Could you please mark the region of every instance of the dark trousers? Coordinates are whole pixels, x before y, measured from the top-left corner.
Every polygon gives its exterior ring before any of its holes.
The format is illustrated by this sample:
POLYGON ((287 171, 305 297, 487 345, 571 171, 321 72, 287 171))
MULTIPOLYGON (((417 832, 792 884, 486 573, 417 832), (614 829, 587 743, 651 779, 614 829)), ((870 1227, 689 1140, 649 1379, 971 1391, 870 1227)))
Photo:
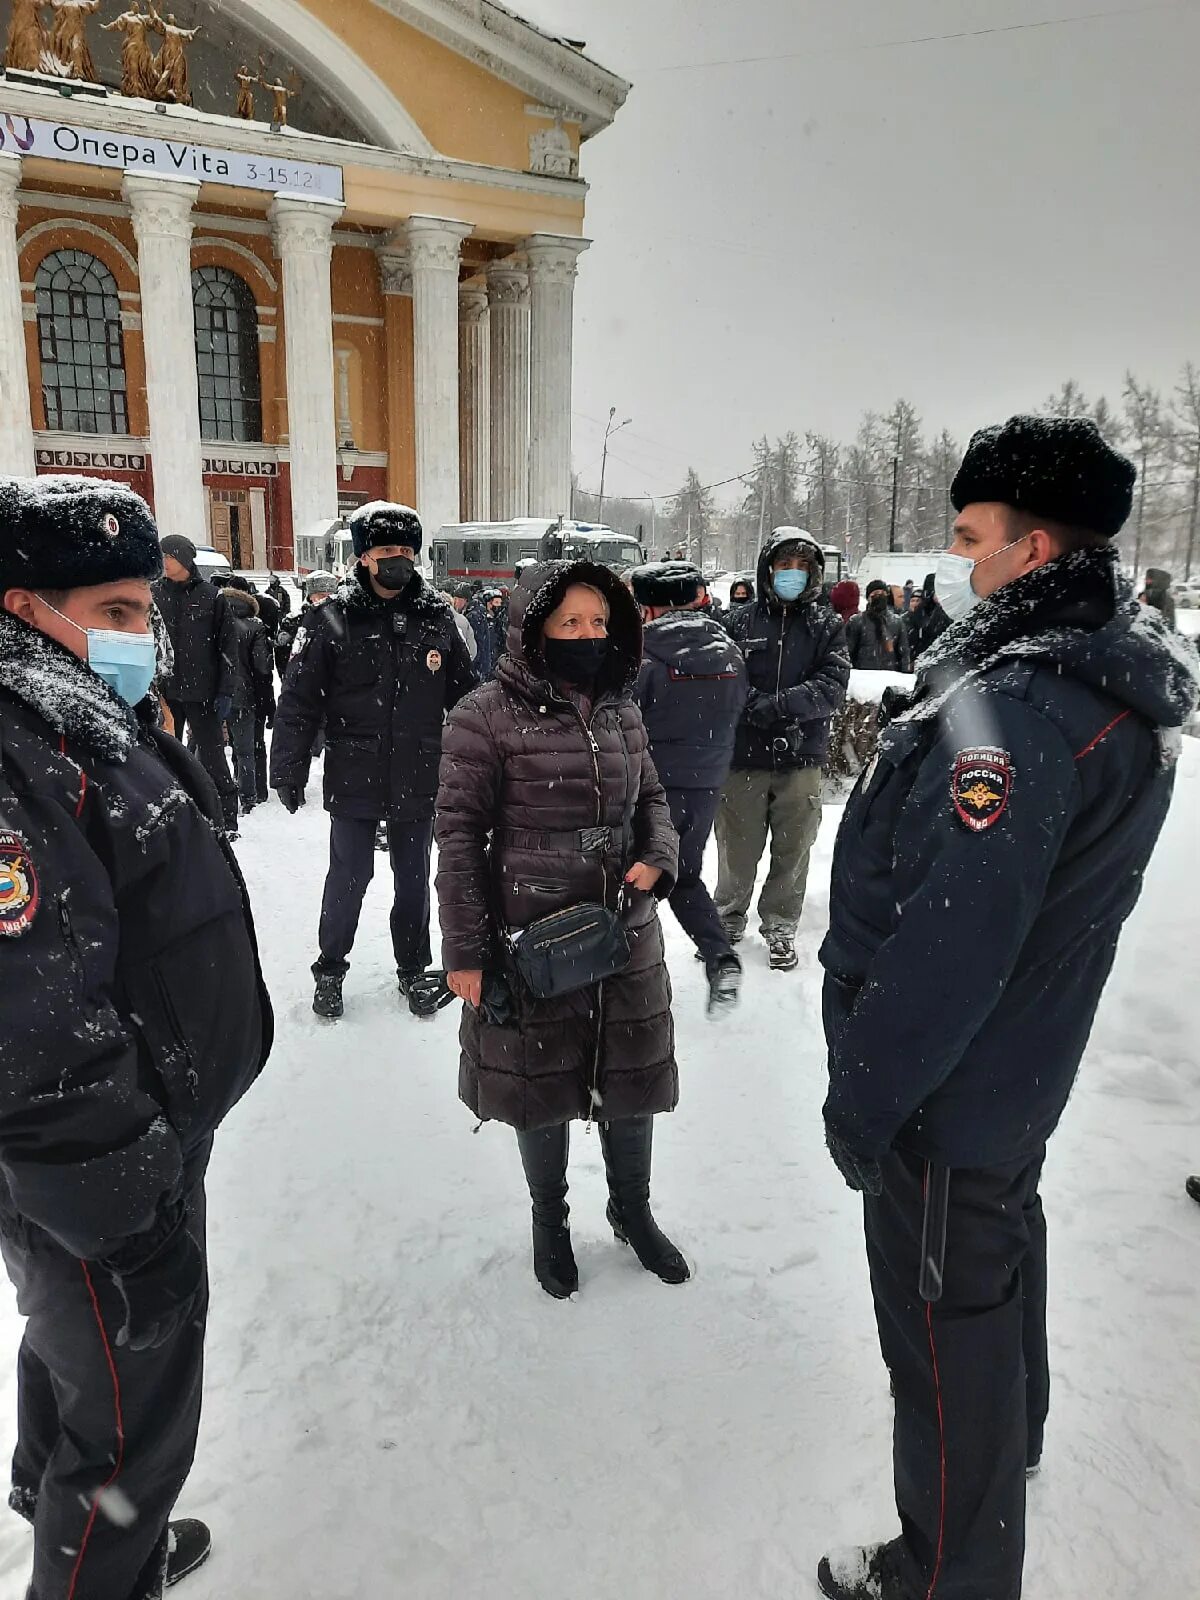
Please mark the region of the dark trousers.
MULTIPOLYGON (((34 1565, 28 1600, 160 1600, 165 1572, 168 1519, 191 1468, 200 1419, 207 1292, 192 1317, 162 1348, 134 1353, 116 1343, 125 1315, 116 1285, 101 1265, 77 1260, 44 1233, 12 1215, 0 1215, 0 1247, 27 1326, 18 1356, 17 1433, 10 1504, 34 1526, 34 1565), (136 1513, 132 1520, 117 1514, 124 1508, 136 1513), (107 1511, 104 1490, 112 1491, 107 1511)), ((204 1246, 204 1193, 198 1184, 189 1195, 189 1227, 204 1246)))
POLYGON ((922 1159, 894 1150, 883 1159, 884 1192, 864 1199, 866 1242, 881 1349, 895 1387, 894 1470, 909 1593, 924 1600, 1019 1600, 1024 1556, 1025 1472, 1035 1437, 1039 1448, 1049 1391, 1045 1334, 1045 1226, 1037 1191, 1043 1157, 1000 1167, 952 1171, 943 1295, 932 1307, 919 1298, 925 1171, 922 1159))
POLYGON ((226 759, 221 725, 211 708, 195 703, 167 701, 175 726, 175 737, 183 743, 186 728, 191 727, 197 756, 219 794, 226 823, 236 822, 238 812, 238 789, 226 759))
POLYGON ((268 757, 265 737, 266 723, 266 714, 258 714, 255 718, 254 738, 255 758, 255 778, 256 796, 258 803, 265 803, 270 797, 268 777, 268 757))
MULTIPOLYGON (((319 931, 320 953, 318 969, 344 975, 360 918, 362 903, 375 869, 376 820, 331 817, 330 863, 324 891, 319 931)), ((402 972, 425 970, 430 964, 430 864, 433 824, 431 820, 404 823, 388 820, 388 844, 394 883, 394 899, 390 922, 397 969, 402 972)))
POLYGON ((718 960, 734 954, 716 905, 702 878, 704 855, 713 828, 721 798, 721 790, 668 790, 667 795, 672 821, 679 836, 679 862, 676 886, 669 898, 671 908, 681 926, 692 940, 710 971, 718 960))
POLYGON ((255 727, 256 720, 253 709, 235 710, 226 723, 237 782, 240 802, 243 809, 250 809, 257 803, 255 727))

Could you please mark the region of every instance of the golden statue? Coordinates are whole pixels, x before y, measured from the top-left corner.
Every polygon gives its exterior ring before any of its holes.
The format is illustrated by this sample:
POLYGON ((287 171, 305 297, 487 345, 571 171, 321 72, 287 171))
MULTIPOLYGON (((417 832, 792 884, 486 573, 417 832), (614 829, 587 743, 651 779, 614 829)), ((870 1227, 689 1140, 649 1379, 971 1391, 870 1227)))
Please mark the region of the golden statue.
POLYGON ((277 126, 286 126, 288 122, 288 102, 299 91, 299 80, 293 70, 289 84, 285 84, 280 77, 274 82, 269 82, 265 76, 260 80, 263 87, 274 96, 272 123, 277 126))
POLYGON ((148 43, 147 34, 152 24, 152 16, 144 14, 139 9, 140 0, 134 0, 133 7, 110 23, 101 25, 104 31, 121 31, 125 36, 122 52, 122 94, 135 98, 158 99, 159 73, 156 58, 148 43))
POLYGON ((236 114, 239 118, 252 121, 256 120, 256 111, 254 87, 261 82, 259 75, 251 73, 244 64, 236 73, 236 79, 239 85, 236 114))
POLYGON ((97 74, 86 36, 87 19, 99 10, 102 0, 50 0, 55 12, 50 45, 50 51, 69 78, 90 82, 97 82, 97 74))
POLYGON ((151 24, 163 37, 163 44, 158 54, 156 63, 158 80, 155 98, 187 106, 192 104, 186 55, 184 45, 194 39, 200 31, 198 27, 189 30, 178 26, 174 13, 169 13, 164 21, 151 4, 151 24))
POLYGON ((4 68, 28 72, 41 72, 49 49, 47 33, 42 20, 43 0, 13 0, 13 9, 4 58, 4 68))

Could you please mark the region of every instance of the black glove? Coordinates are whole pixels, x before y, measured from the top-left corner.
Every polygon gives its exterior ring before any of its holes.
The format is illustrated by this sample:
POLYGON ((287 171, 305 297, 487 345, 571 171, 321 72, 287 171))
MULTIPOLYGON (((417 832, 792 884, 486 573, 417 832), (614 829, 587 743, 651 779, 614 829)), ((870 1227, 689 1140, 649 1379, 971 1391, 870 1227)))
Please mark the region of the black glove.
POLYGON ((276 792, 282 805, 291 815, 295 815, 299 808, 307 803, 304 789, 295 784, 276 785, 276 792))
POLYGON ((135 1353, 159 1348, 172 1338, 192 1314, 205 1285, 205 1266, 201 1251, 188 1228, 185 1208, 180 1204, 150 1233, 131 1241, 103 1262, 119 1292, 125 1308, 125 1321, 116 1338, 116 1344, 135 1353))
POLYGON ((832 1157, 850 1190, 876 1196, 882 1193, 883 1182, 881 1166, 876 1158, 860 1156, 826 1124, 826 1143, 832 1157))
POLYGON ((233 713, 233 700, 231 695, 217 695, 212 704, 212 709, 219 722, 225 723, 233 713))
POLYGON ((761 729, 768 729, 783 719, 777 697, 756 690, 751 692, 746 709, 746 719, 752 725, 761 729))

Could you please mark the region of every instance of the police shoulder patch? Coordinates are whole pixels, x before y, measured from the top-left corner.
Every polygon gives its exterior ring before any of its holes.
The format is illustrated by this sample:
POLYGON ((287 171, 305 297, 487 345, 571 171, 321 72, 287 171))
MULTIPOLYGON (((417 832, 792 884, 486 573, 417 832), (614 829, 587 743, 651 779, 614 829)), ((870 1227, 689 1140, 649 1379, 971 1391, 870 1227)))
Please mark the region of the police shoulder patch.
POLYGON ((40 887, 38 877, 26 842, 20 835, 10 830, 0 830, 0 937, 17 937, 27 932, 34 922, 40 902, 40 887))
POLYGON ((952 777, 952 800, 958 817, 968 830, 974 833, 982 833, 996 824, 1008 808, 1013 785, 1014 771, 1010 755, 1006 750, 994 747, 981 747, 960 751, 955 759, 952 777))

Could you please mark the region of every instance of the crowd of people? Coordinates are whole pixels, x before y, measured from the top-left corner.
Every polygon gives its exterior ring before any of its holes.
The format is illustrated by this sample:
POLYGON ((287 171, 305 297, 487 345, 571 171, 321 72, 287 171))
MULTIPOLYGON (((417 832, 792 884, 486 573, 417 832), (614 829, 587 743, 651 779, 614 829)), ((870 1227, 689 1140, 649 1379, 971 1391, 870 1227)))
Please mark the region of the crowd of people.
POLYGON ((823 1124, 832 1161, 861 1201, 880 1345, 895 1391, 894 1475, 901 1535, 819 1563, 829 1600, 1018 1600, 1023 1565, 1026 1476, 1039 1466, 1049 1399, 1042 1165, 1171 798, 1180 731, 1197 705, 1196 658, 1122 577, 1114 541, 1130 512, 1136 471, 1087 421, 1019 417, 975 435, 954 483, 954 542, 919 592, 826 590, 822 547, 803 528, 776 528, 722 621, 699 569, 677 558, 618 574, 585 560, 539 559, 512 590, 434 592, 419 570, 425 530, 410 508, 375 502, 350 519, 354 564, 346 580, 310 573, 296 614, 275 594, 201 579, 189 541, 158 531, 144 502, 122 486, 77 477, 0 481, 0 1245, 25 1322, 11 1505, 35 1527, 31 1600, 153 1600, 208 1555, 204 1524, 170 1519, 196 1447, 207 1297, 203 1181, 217 1127, 267 1063, 274 1031, 247 892, 233 847, 239 816, 273 791, 287 814, 300 810, 319 755, 331 851, 317 924, 313 1011, 335 1023, 383 824, 393 877, 390 922, 399 1001, 420 1017, 460 1000, 458 1093, 474 1117, 513 1129, 530 1193, 534 1276, 555 1299, 579 1292, 567 1202, 570 1123, 599 1125, 612 1233, 662 1283, 684 1285, 692 1267, 650 1208, 655 1120, 677 1106, 680 1078, 659 907, 666 903, 695 946, 714 1023, 739 1003, 754 892, 770 971, 793 972, 833 725, 855 666, 916 673, 885 701, 875 753, 846 805, 833 863, 829 925, 819 953, 830 1077, 823 1124), (432 965, 430 869, 435 835, 442 962, 432 965), (702 865, 714 829, 719 870, 711 892, 702 865), (114 1485, 137 1518, 106 1514, 114 1485))

